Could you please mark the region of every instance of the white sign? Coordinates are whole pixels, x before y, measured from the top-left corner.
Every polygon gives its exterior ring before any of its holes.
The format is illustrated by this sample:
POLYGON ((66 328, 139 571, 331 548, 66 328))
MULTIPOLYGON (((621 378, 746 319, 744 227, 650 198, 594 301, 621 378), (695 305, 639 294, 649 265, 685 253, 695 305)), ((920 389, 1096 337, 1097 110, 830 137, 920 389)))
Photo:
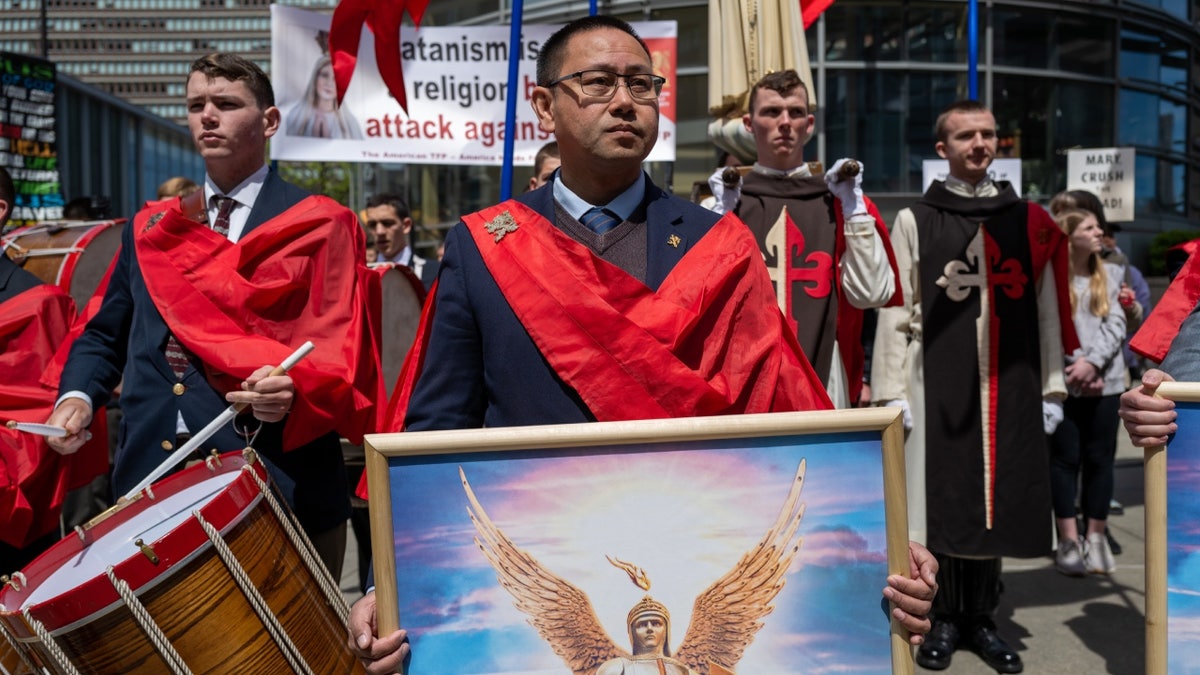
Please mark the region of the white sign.
MULTIPOLYGON (((330 28, 330 15, 272 3, 272 80, 284 119, 280 130, 270 142, 272 160, 495 165, 503 164, 510 33, 508 25, 401 28, 401 50, 408 114, 391 97, 378 72, 373 34, 363 27, 356 68, 339 110, 329 110, 326 103, 334 85, 330 66, 317 34, 330 28)), ((668 79, 660 98, 659 138, 647 161, 674 161, 676 128, 675 95, 677 27, 675 20, 632 23, 650 49, 655 71, 668 79)), ((530 167, 539 148, 554 137, 540 129, 528 99, 535 85, 536 56, 541 45, 560 25, 536 24, 522 26, 518 95, 513 164, 530 167)))
POLYGON ((1126 222, 1134 220, 1135 176, 1135 149, 1131 147, 1114 148, 1073 149, 1068 151, 1067 174, 1067 190, 1086 190, 1099 197, 1104 207, 1104 217, 1110 222, 1126 222))
MULTIPOLYGON (((1016 158, 1000 158, 994 160, 988 169, 989 177, 994 181, 1005 181, 1010 182, 1017 195, 1022 196, 1022 175, 1021 160, 1016 158)), ((949 174, 949 165, 946 159, 927 159, 922 162, 923 176, 923 183, 922 192, 928 189, 934 180, 945 180, 949 174)))

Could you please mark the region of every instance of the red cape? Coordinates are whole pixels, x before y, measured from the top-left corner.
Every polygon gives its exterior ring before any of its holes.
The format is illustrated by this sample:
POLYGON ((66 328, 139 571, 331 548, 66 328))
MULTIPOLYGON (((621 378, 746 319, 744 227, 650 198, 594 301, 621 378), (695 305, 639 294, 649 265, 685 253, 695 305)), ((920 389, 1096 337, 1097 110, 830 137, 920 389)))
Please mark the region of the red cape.
POLYGON ((1195 255, 1200 246, 1200 239, 1188 242, 1177 247, 1189 254, 1187 260, 1152 311, 1130 341, 1130 348, 1139 354, 1159 363, 1163 361, 1183 322, 1200 301, 1200 256, 1195 255))
MULTIPOLYGON (((775 304, 771 283, 751 232, 732 215, 727 215, 686 254, 656 292, 562 233, 539 214, 519 202, 510 201, 463 218, 499 288, 543 355, 561 378, 579 394, 597 420, 607 421, 831 408, 830 401, 775 304), (499 243, 486 229, 486 224, 507 211, 519 225, 499 243)), ((436 308, 435 302, 427 304, 415 343, 392 397, 389 430, 401 429, 409 394, 422 366, 424 347, 436 308)))
POLYGON ((265 364, 277 365, 307 340, 317 348, 290 371, 297 393, 284 429, 284 450, 301 446, 332 430, 358 444, 375 426, 375 402, 384 398, 379 371, 379 322, 369 315, 370 275, 365 266, 365 237, 355 215, 329 198, 312 195, 234 242, 181 214, 178 201, 160 203, 139 213, 134 223, 134 245, 149 295, 179 341, 205 364, 209 380, 219 392, 236 390, 247 375, 265 364))
MULTIPOLYGON (((42 437, 19 432, 0 426, 0 540, 18 549, 58 528, 62 502, 67 490, 80 486, 108 471, 107 426, 101 409, 92 427, 93 439, 73 455, 63 456, 49 448, 42 437)), ((0 382, 0 419, 42 423, 49 417, 57 396, 57 380, 45 385, 38 381, 60 346, 70 346, 66 341, 75 317, 74 304, 70 297, 57 286, 43 285, 24 292, 0 305, 0 370, 4 375, 0 382)))
POLYGON ((1062 346, 1066 355, 1070 355, 1081 347, 1075 328, 1069 290, 1071 275, 1069 263, 1069 242, 1067 237, 1041 205, 1031 202, 1028 206, 1027 227, 1031 250, 1031 261, 1034 275, 1040 275, 1048 261, 1051 265, 1051 269, 1054 276, 1062 346))

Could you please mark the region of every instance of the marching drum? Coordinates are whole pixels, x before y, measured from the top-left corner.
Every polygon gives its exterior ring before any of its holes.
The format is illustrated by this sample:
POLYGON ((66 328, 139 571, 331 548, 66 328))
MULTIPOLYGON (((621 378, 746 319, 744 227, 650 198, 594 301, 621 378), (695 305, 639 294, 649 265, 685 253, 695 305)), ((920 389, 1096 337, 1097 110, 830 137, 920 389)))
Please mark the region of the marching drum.
POLYGON ((57 221, 40 223, 14 230, 1 239, 4 251, 13 261, 46 283, 59 286, 73 298, 77 307, 81 310, 94 293, 121 245, 121 227, 125 219, 98 221, 57 221))
POLYGON ((362 667, 346 646, 348 606, 309 543, 269 487, 265 467, 252 450, 215 456, 158 482, 55 545, 9 581, 0 592, 0 625, 37 665, 53 673, 362 673, 362 667))

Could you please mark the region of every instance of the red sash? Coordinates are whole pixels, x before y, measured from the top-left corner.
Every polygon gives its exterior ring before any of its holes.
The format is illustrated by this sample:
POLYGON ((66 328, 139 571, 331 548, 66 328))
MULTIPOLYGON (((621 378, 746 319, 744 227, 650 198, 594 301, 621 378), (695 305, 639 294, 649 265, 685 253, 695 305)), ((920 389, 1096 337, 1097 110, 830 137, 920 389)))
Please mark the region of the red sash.
MULTIPOLYGON (((500 290, 545 358, 563 380, 579 394, 597 420, 606 421, 830 408, 830 401, 777 308, 771 284, 751 232, 732 215, 727 215, 685 255, 656 293, 619 268, 599 258, 522 203, 510 201, 463 218, 500 290), (518 226, 499 240, 487 230, 489 223, 507 212, 518 226)), ((427 304, 414 351, 409 355, 391 407, 391 429, 401 429, 408 396, 420 370, 426 336, 437 303, 427 304)))
POLYGON ((1200 256, 1195 255, 1200 246, 1200 239, 1188 242, 1177 247, 1188 253, 1188 258, 1166 291, 1130 342, 1130 347, 1136 352, 1159 363, 1163 361, 1183 322, 1200 301, 1200 256))
POLYGON ((297 395, 284 430, 284 450, 294 449, 332 430, 358 444, 375 426, 375 401, 384 398, 379 372, 379 320, 369 316, 371 277, 365 266, 365 238, 354 214, 328 198, 313 195, 250 232, 236 244, 179 212, 179 201, 159 202, 140 212, 133 223, 137 258, 151 298, 178 340, 207 366, 208 377, 218 392, 236 390, 244 378, 264 364, 278 364, 307 340, 317 348, 291 371, 297 395))
MULTIPOLYGON (((42 437, 18 432, 0 426, 0 541, 19 548, 57 528, 61 505, 67 490, 77 487, 108 471, 107 431, 102 409, 93 427, 93 439, 72 456, 63 456, 50 449, 42 437)), ((70 297, 56 286, 44 285, 23 292, 0 305, 0 385, 0 419, 42 423, 50 416, 57 394, 57 381, 48 386, 38 383, 43 371, 67 336, 74 318, 74 304, 70 297)))

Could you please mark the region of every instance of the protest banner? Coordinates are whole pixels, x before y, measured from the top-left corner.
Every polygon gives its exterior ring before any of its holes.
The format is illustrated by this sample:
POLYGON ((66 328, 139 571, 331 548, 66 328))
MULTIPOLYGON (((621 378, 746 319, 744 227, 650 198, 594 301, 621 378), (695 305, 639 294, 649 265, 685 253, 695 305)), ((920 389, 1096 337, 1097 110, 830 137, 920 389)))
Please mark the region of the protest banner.
POLYGON ((1113 148, 1072 149, 1068 151, 1067 190, 1086 190, 1098 196, 1103 204, 1105 219, 1110 222, 1125 222, 1134 221, 1135 149, 1131 147, 1113 148))
MULTIPOLYGON (((508 25, 401 28, 401 53, 409 114, 391 97, 377 70, 372 32, 364 28, 358 52, 358 62, 339 111, 328 109, 327 102, 335 88, 326 52, 330 15, 274 4, 272 9, 272 77, 284 122, 271 143, 272 160, 378 162, 423 164, 502 165, 504 157, 505 107, 508 94, 508 63, 510 47, 517 49, 520 59, 514 165, 531 166, 537 150, 553 137, 539 128, 528 100, 536 84, 535 69, 538 48, 560 26, 542 23, 523 26, 521 42, 510 45, 508 25)), ((648 161, 675 160, 677 25, 673 20, 632 24, 650 48, 655 71, 668 79, 660 98, 660 137, 648 161)))

